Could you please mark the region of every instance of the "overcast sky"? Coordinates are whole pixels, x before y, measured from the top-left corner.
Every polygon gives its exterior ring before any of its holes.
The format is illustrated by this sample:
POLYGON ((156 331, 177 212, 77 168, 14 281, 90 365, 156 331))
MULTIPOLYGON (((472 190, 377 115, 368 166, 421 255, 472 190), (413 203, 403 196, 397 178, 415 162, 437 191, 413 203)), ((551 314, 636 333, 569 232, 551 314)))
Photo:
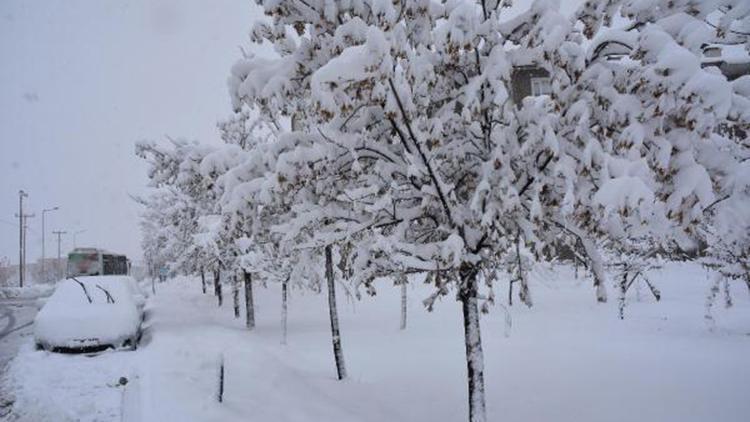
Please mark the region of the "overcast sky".
POLYGON ((75 0, 1 0, 0 5, 0 257, 8 256, 13 264, 18 261, 18 226, 13 214, 18 212, 18 189, 28 192, 26 209, 37 214, 29 222, 27 261, 41 257, 41 209, 60 205, 61 211, 47 213, 47 256, 56 255, 56 242, 50 234, 52 230, 66 230, 69 234, 63 237, 63 254, 73 246, 72 231, 86 230, 76 236, 77 246, 93 246, 124 252, 140 260, 139 208, 128 196, 143 192, 146 181, 144 165, 134 155, 134 142, 145 139, 163 140, 166 135, 218 143, 215 122, 231 113, 226 83, 230 67, 240 55, 238 46, 249 44, 248 32, 257 10, 250 0, 141 0, 119 1, 75 0))
MULTIPOLYGON (((27 261, 34 261, 41 256, 41 209, 60 205, 61 210, 47 214, 47 257, 57 255, 52 230, 67 230, 62 243, 63 254, 73 247, 73 232, 84 231, 76 236, 77 246, 94 246, 125 253, 140 260, 139 207, 128 196, 145 192, 145 166, 134 154, 134 142, 145 139, 163 141, 167 136, 218 142, 216 122, 231 113, 226 81, 231 66, 240 55, 239 46, 249 47, 249 28, 260 12, 252 0, 0 0, 0 255, 18 263, 18 223, 13 214, 18 212, 18 189, 29 193, 26 210, 37 215, 29 221, 27 261)), ((581 0, 562 0, 563 10, 573 10, 581 0)), ((517 1, 514 9, 525 10, 529 2, 517 1)))

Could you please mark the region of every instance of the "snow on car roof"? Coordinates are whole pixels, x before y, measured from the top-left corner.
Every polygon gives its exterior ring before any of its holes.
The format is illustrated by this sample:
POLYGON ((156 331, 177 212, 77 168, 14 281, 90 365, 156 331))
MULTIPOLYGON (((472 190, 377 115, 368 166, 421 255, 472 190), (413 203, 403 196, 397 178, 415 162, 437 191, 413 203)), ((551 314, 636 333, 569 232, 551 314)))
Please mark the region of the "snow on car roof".
POLYGON ((136 333, 140 324, 140 314, 134 296, 138 292, 133 278, 128 276, 87 276, 62 280, 57 283, 55 290, 36 317, 34 330, 36 342, 53 347, 76 347, 83 340, 89 340, 103 344, 119 345, 122 341, 136 333))

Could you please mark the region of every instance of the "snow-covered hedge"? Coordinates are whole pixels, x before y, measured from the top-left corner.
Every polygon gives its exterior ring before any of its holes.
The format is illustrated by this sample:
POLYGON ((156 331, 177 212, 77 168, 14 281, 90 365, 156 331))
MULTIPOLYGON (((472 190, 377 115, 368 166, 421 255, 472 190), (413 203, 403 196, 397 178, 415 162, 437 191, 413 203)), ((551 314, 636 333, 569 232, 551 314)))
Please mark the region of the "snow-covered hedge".
POLYGON ((55 284, 33 284, 21 288, 19 287, 4 287, 0 288, 0 298, 9 299, 15 298, 24 299, 32 299, 47 296, 51 294, 55 287, 55 284))

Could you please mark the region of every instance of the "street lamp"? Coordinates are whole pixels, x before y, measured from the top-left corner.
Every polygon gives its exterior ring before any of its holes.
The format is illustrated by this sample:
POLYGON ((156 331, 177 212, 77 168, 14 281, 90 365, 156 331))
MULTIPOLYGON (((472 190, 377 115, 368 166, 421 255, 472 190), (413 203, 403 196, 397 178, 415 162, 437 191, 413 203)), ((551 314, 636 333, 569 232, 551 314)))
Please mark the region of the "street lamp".
POLYGON ((24 240, 25 228, 25 215, 23 211, 23 198, 28 197, 28 195, 24 190, 19 190, 19 213, 16 215, 19 219, 19 287, 23 287, 24 276, 25 270, 25 252, 24 248, 25 244, 24 240))
POLYGON ((45 238, 45 213, 59 210, 59 206, 55 206, 55 207, 42 210, 42 275, 45 282, 48 281, 46 270, 46 262, 45 245, 46 247, 45 238))

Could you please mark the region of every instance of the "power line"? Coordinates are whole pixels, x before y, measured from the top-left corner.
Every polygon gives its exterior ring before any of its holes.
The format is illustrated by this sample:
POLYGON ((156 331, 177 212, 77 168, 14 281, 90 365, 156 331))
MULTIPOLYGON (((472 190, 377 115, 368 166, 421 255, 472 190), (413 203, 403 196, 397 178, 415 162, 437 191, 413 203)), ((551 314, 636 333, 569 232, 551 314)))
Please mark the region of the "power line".
MULTIPOLYGON (((0 219, 0 223, 4 223, 13 226, 14 228, 18 228, 18 224, 16 223, 5 220, 0 219)), ((25 227, 30 231, 38 236, 40 234, 35 229, 30 226, 25 227)))

